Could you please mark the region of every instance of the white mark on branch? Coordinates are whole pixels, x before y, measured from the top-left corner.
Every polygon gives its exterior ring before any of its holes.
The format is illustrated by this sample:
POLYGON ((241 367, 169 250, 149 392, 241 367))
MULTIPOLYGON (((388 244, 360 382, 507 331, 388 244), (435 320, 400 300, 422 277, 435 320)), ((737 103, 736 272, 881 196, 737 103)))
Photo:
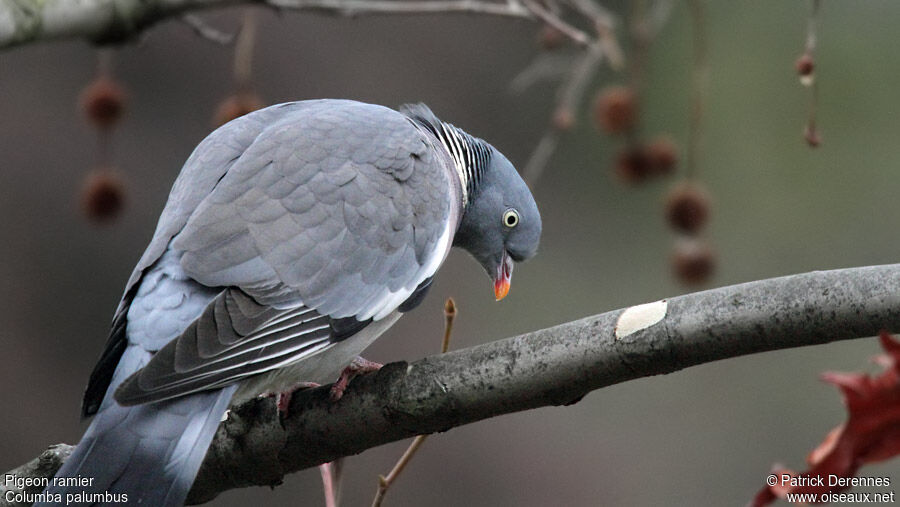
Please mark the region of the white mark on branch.
POLYGON ((668 305, 667 300, 661 300, 655 302, 633 306, 627 309, 619 316, 615 329, 615 333, 616 339, 621 339, 641 330, 648 328, 661 321, 666 315, 668 305))

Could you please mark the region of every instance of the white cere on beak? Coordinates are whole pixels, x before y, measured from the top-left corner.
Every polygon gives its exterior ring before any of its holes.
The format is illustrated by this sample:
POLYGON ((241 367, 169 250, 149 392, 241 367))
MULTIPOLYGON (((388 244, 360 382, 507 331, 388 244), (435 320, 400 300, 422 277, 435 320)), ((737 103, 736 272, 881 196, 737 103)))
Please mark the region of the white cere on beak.
POLYGON ((645 329, 661 321, 666 315, 668 302, 665 300, 660 300, 655 302, 633 306, 625 310, 618 318, 615 330, 616 339, 621 339, 641 330, 645 329))

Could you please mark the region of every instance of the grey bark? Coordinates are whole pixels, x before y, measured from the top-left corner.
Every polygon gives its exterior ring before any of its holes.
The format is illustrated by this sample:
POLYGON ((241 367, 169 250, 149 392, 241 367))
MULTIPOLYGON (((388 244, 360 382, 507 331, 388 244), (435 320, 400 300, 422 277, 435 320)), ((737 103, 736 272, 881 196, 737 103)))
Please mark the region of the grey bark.
MULTIPOLYGON (((326 387, 296 393, 292 400, 289 417, 280 422, 272 400, 253 400, 234 409, 220 427, 188 499, 192 503, 203 503, 229 488, 279 484, 285 474, 358 453, 375 446, 421 434, 440 432, 490 417, 550 405, 566 405, 577 402, 589 391, 633 379, 672 372, 694 365, 753 353, 872 336, 881 330, 900 331, 900 264, 807 273, 731 286, 675 297, 654 306, 655 310, 665 307, 665 315, 653 324, 627 335, 615 326, 626 309, 609 312, 522 335, 407 363, 390 363, 377 373, 356 379, 340 401, 330 403, 326 387)), ((30 468, 28 473, 48 477, 55 471, 54 467, 30 468)), ((641 318, 645 325, 658 320, 641 318)))

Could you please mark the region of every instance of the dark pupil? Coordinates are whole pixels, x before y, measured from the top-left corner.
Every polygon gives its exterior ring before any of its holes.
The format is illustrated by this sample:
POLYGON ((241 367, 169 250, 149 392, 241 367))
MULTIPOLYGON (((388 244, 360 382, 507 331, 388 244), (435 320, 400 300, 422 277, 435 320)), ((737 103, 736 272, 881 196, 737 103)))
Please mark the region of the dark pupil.
POLYGON ((508 226, 512 226, 516 224, 516 216, 513 214, 511 214, 507 216, 507 218, 506 222, 508 226))

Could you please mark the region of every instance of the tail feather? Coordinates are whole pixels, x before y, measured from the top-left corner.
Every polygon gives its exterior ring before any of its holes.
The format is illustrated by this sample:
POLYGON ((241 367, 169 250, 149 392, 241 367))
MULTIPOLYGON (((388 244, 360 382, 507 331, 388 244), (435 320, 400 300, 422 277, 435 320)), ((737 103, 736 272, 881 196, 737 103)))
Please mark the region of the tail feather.
MULTIPOLYGON (((201 393, 158 403, 126 407, 111 402, 99 411, 82 440, 44 492, 61 495, 63 502, 76 505, 120 505, 124 502, 164 507, 183 505, 219 423, 237 386, 233 385, 220 390, 201 393), (79 479, 87 486, 75 486, 59 483, 60 478, 79 479)), ((53 505, 48 503, 34 505, 53 505)))

